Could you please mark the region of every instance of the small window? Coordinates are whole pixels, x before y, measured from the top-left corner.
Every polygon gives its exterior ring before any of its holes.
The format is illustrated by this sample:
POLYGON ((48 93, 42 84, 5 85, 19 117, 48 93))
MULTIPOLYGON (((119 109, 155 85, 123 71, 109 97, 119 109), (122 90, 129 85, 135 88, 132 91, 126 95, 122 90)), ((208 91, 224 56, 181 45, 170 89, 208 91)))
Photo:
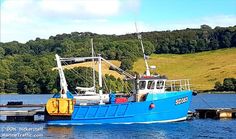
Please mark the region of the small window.
POLYGON ((148 84, 147 89, 154 89, 155 83, 154 81, 148 81, 148 84))
POLYGON ((140 81, 139 84, 139 89, 141 90, 145 89, 146 83, 146 81, 140 81))
POLYGON ((156 89, 163 89, 164 83, 164 81, 157 81, 156 89))

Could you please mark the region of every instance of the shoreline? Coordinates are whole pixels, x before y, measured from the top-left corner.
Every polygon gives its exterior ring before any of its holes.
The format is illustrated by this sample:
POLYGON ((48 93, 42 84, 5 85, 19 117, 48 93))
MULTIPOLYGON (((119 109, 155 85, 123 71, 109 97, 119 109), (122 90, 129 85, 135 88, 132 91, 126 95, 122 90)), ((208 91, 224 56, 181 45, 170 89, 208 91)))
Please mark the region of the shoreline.
POLYGON ((205 93, 212 94, 236 94, 236 92, 234 91, 224 91, 220 92, 214 91, 212 92, 207 92, 205 93))
POLYGON ((49 94, 54 95, 52 93, 44 94, 26 94, 12 93, 0 93, 0 95, 51 95, 49 94))
POLYGON ((204 90, 200 90, 196 92, 199 94, 236 94, 236 91, 220 91, 208 90, 202 91, 204 90))
MULTIPOLYGON (((197 94, 236 94, 236 91, 197 91, 197 94)), ((13 93, 6 93, 0 92, 0 95, 51 95, 49 94, 53 95, 53 93, 41 94, 27 94, 13 93)))

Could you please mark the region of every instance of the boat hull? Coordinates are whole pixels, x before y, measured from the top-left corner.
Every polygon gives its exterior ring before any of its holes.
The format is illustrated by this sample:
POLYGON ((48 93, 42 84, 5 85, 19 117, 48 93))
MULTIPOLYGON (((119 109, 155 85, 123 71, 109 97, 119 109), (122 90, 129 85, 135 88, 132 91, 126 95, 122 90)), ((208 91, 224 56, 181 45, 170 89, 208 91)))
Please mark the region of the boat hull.
POLYGON ((188 110, 192 99, 192 91, 181 91, 177 92, 170 92, 162 94, 158 94, 154 96, 150 96, 155 100, 149 100, 146 97, 146 101, 140 102, 130 102, 118 104, 95 105, 89 106, 83 106, 75 105, 74 110, 70 119, 66 120, 52 120, 48 121, 48 125, 71 125, 94 124, 121 124, 142 123, 146 123, 169 122, 180 121, 186 119, 188 110))

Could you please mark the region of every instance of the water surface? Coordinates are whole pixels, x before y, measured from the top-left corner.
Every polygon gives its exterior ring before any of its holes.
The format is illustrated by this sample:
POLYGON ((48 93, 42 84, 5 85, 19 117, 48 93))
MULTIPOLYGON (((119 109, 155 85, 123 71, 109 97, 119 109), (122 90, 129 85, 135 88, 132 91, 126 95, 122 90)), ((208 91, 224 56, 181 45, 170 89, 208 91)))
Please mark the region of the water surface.
MULTIPOLYGON (((209 119, 196 119, 188 121, 171 123, 147 124, 114 125, 91 125, 69 126, 48 126, 44 123, 0 123, 0 134, 1 138, 43 138, 41 139, 49 138, 53 139, 58 138, 58 139, 65 138, 71 139, 76 138, 95 139, 113 139, 136 138, 140 139, 167 138, 193 138, 191 139, 200 138, 236 138, 236 120, 232 119, 217 120, 209 119)), ((193 98, 190 110, 194 111, 194 109, 199 108, 211 108, 216 107, 220 108, 227 107, 236 108, 236 94, 199 94, 193 98)), ((0 95, 0 103, 5 104, 9 101, 15 100, 16 101, 24 101, 25 104, 28 103, 36 104, 41 103, 43 104, 47 102, 48 98, 52 97, 52 95, 0 95)))

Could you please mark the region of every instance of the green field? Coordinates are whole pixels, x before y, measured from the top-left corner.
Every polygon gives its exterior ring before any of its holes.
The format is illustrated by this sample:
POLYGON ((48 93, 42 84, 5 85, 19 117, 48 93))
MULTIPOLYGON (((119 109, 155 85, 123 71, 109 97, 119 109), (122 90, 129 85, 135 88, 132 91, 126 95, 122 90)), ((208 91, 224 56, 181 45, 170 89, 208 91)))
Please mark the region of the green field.
MULTIPOLYGON (((227 49, 223 49, 198 53, 190 54, 176 55, 178 54, 158 54, 160 55, 155 54, 151 55, 148 61, 149 65, 155 65, 157 68, 154 72, 158 73, 162 75, 166 75, 170 79, 190 79, 192 89, 197 90, 209 90, 213 89, 216 81, 222 82, 224 78, 231 77, 236 78, 236 48, 231 48, 227 49)), ((133 70, 141 74, 145 72, 145 66, 144 62, 141 57, 136 63, 135 61, 133 70)), ((118 78, 118 77, 123 78, 123 76, 119 75, 117 72, 109 70, 109 66, 104 63, 103 66, 103 74, 109 74, 113 75, 118 78)), ((91 66, 91 62, 86 62, 88 63, 70 65, 65 67, 69 69, 71 68, 83 66, 86 67, 91 66)), ((111 62, 117 66, 121 65, 119 61, 112 60, 111 62)))
MULTIPOLYGON (((109 70, 110 65, 106 64, 108 63, 102 62, 102 73, 105 77, 105 74, 112 75, 116 77, 117 78, 124 78, 124 75, 122 75, 117 72, 113 70, 109 70)), ((63 66, 65 69, 71 69, 77 67, 92 67, 92 63, 90 62, 86 62, 82 63, 74 64, 63 66)), ((110 62, 118 67, 120 66, 121 62, 116 60, 109 60, 109 62, 110 62)), ((95 63, 95 70, 98 71, 98 63, 95 63)))
MULTIPOLYGON (((199 90, 208 90, 213 89, 216 81, 222 82, 224 78, 231 77, 236 78, 236 48, 230 48, 228 49, 224 49, 191 54, 175 55, 177 54, 161 54, 157 55, 155 54, 151 55, 149 61, 148 60, 149 66, 154 65, 158 68, 152 72, 156 72, 162 75, 166 75, 170 79, 190 79, 192 89, 199 90)), ((137 62, 135 62, 133 70, 142 73, 145 71, 144 61, 140 58, 137 62)))

